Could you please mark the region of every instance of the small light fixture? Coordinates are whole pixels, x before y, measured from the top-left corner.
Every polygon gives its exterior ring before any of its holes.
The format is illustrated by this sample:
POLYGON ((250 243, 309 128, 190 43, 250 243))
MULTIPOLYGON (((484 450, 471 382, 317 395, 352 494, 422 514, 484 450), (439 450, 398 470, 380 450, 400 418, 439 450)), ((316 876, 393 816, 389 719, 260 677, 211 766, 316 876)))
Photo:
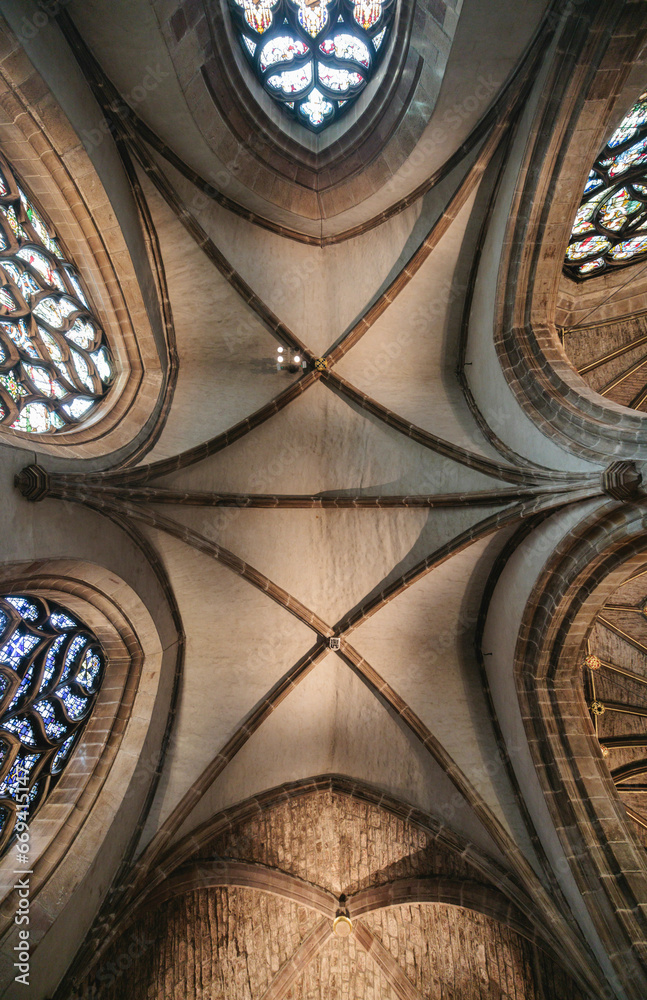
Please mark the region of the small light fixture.
POLYGON ((343 893, 339 898, 339 907, 333 922, 333 932, 337 937, 344 938, 348 937, 352 932, 353 928, 348 909, 346 906, 346 897, 343 893))
POLYGON ((277 349, 276 363, 277 371, 287 371, 291 373, 295 373, 300 369, 307 369, 307 362, 303 360, 299 354, 292 355, 290 350, 281 345, 277 349))
POLYGON ((339 914, 334 918, 333 925, 333 931, 336 936, 342 938, 348 937, 352 932, 352 922, 349 917, 343 914, 339 914))

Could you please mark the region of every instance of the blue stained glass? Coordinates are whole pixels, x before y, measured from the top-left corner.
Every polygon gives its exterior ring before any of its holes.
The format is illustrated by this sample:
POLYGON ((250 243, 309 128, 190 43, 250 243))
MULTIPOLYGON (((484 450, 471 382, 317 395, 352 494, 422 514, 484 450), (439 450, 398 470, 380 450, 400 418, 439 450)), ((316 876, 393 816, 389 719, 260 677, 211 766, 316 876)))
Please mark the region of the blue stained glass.
POLYGON ((29 783, 29 775, 43 755, 39 754, 28 755, 24 754, 19 754, 9 771, 0 785, 0 796, 8 796, 15 799, 18 794, 25 791, 29 783))
POLYGON ((74 735, 64 741, 54 757, 52 764, 52 771, 57 772, 68 757, 73 743, 75 739, 74 735))
POLYGON ((37 740, 31 723, 25 718, 15 717, 3 723, 1 728, 18 736, 22 742, 32 746, 37 745, 37 740))
MULTIPOLYGON (((15 315, 19 306, 27 306, 28 316, 10 323, 5 315, 0 322, 0 357, 4 357, 3 379, 12 378, 17 385, 12 394, 17 407, 0 406, 0 423, 8 424, 13 430, 33 434, 64 432, 71 424, 80 423, 107 393, 113 380, 114 363, 103 333, 93 315, 73 264, 65 259, 54 235, 13 176, 13 182, 0 191, 0 246, 3 251, 0 263, 0 304, 15 315), (83 384, 82 402, 79 396, 80 386, 76 379, 62 387, 58 381, 58 366, 67 375, 64 362, 55 356, 62 350, 47 332, 35 320, 36 316, 56 328, 66 338, 75 324, 92 332, 90 349, 99 353, 99 364, 111 377, 98 378, 93 362, 80 355, 72 357, 83 384), (24 364, 28 359, 39 362, 37 368, 25 369, 24 364), (19 347, 19 357, 12 348, 12 342, 19 347), (7 238, 10 230, 14 234, 12 239, 7 238), (26 216, 29 222, 19 222, 26 216)), ((0 154, 1 173, 8 178, 12 175, 11 167, 0 154)))
POLYGON ((647 218, 644 213, 645 203, 640 199, 645 196, 647 176, 647 94, 643 94, 618 126, 589 173, 566 252, 564 270, 573 277, 583 280, 644 258, 647 253, 647 242, 642 238, 627 239, 629 235, 645 229, 647 218), (585 233, 586 239, 579 239, 585 233))
POLYGON ((29 336, 24 320, 20 319, 17 323, 0 322, 0 332, 4 332, 7 336, 31 358, 38 359, 39 356, 33 341, 29 336))
POLYGON ((76 293, 77 297, 81 302, 84 306, 88 307, 88 303, 86 298, 82 290, 79 282, 76 276, 68 269, 66 269, 70 281, 76 293))
POLYGON ((273 0, 229 0, 229 7, 241 47, 261 85, 290 116, 313 131, 319 132, 338 119, 370 81, 388 47, 384 42, 391 29, 396 5, 392 0, 369 0, 352 4, 338 4, 328 0, 289 0, 285 4, 273 0), (330 31, 332 18, 336 18, 334 32, 330 31))
POLYGON ((617 146, 622 145, 634 136, 639 126, 647 121, 647 103, 643 97, 634 106, 630 112, 623 120, 620 126, 609 139, 608 146, 612 148, 617 146))
POLYGON ((16 284, 18 284, 20 279, 21 273, 18 267, 9 260, 3 260, 1 263, 2 269, 4 270, 10 281, 12 281, 16 284))
POLYGON ((18 286, 26 302, 29 303, 32 295, 38 294, 41 290, 34 278, 26 272, 23 272, 20 276, 18 283, 18 286))
POLYGON ((65 658, 65 665, 66 669, 63 674, 63 676, 67 676, 71 666, 77 658, 79 653, 88 643, 88 638, 84 636, 76 636, 71 643, 65 658))
POLYGON ((78 627, 78 623, 67 615, 59 612, 57 613, 53 613, 50 617, 50 622, 58 629, 65 629, 76 628, 78 627))
POLYGON ((57 720, 54 711, 53 706, 47 701, 40 701, 34 705, 34 708, 39 714, 43 720, 46 734, 51 739, 58 739, 67 732, 68 727, 57 720))
POLYGON ((25 632, 18 628, 7 642, 0 650, 0 661, 10 664, 14 669, 19 666, 22 659, 30 654, 31 651, 38 645, 39 639, 25 632))
POLYGON ((57 693, 64 703, 69 717, 75 721, 81 719, 87 710, 88 706, 88 699, 80 696, 73 693, 68 686, 58 689, 57 693))
POLYGON ((7 623, 8 618, 4 611, 0 610, 0 630, 4 629, 7 623))
POLYGON ((64 642, 66 637, 63 635, 57 637, 52 644, 46 658, 44 671, 39 693, 43 692, 51 680, 55 673, 57 668, 57 654, 64 642))
MULTIPOLYGON (((75 616, 58 605, 32 596, 0 597, 0 614, 10 635, 1 652, 7 662, 22 674, 12 696, 11 704, 0 719, 0 765, 12 743, 18 742, 16 761, 0 787, 0 855, 9 848, 15 814, 26 819, 29 811, 33 812, 59 779, 88 719, 101 684, 105 665, 103 652, 95 636, 75 616), (30 789, 30 775, 39 760, 44 764, 43 779, 30 789), (21 809, 17 814, 7 808, 6 798, 14 799, 21 809), (26 780, 19 781, 24 767, 27 772, 26 780), (16 616, 21 616, 21 623, 15 624, 16 616), (23 664, 27 654, 31 662, 23 664)), ((11 677, 0 672, 0 698, 13 688, 11 677)))
POLYGON ((647 137, 642 140, 623 152, 619 154, 611 161, 609 161, 609 173, 610 177, 614 177, 628 170, 632 164, 644 162, 645 156, 647 149, 647 137))
POLYGON ((7 709, 7 711, 13 711, 17 706, 29 689, 33 675, 33 665, 27 671, 16 691, 12 700, 7 709))
POLYGON ((35 621, 38 617, 39 613, 38 608, 33 604, 23 597, 8 596, 4 599, 19 611, 22 617, 31 621, 35 621))

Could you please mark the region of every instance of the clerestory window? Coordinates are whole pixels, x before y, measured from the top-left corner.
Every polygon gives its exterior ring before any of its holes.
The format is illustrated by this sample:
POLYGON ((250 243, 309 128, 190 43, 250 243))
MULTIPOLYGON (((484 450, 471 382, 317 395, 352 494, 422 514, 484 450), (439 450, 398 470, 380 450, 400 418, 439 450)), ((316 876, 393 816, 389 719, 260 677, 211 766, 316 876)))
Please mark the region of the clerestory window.
POLYGON ((104 675, 105 657, 98 639, 74 614, 56 603, 28 595, 8 595, 0 599, 0 853, 5 852, 14 834, 23 830, 58 782, 79 740, 92 711, 104 675))
POLYGON ((0 155, 0 424, 18 431, 37 433, 60 433, 85 420, 108 391, 114 376, 114 364, 101 327, 92 311, 80 277, 75 267, 66 257, 52 228, 36 208, 7 162, 0 155))
POLYGON ((637 101, 612 135, 591 169, 574 223, 565 259, 564 271, 577 280, 583 280, 617 268, 624 267, 647 257, 647 92, 637 101))
POLYGON ((242 48, 262 86, 293 117, 307 128, 319 133, 344 113, 370 81, 385 52, 395 9, 395 0, 269 0, 228 0, 242 48))

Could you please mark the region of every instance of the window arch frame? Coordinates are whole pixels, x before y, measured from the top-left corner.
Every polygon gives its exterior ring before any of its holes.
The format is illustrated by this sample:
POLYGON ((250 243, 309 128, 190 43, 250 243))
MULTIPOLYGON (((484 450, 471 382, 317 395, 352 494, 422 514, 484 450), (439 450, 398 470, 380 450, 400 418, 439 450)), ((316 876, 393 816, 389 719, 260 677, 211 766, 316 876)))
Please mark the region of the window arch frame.
POLYGON ((7 651, 9 655, 0 659, 0 810, 0 857, 8 850, 13 839, 18 818, 23 822, 32 821, 62 778, 82 739, 93 712, 108 666, 105 653, 93 630, 64 604, 26 592, 18 594, 0 594, 0 652, 7 651))
MULTIPOLYGON (((141 829, 142 817, 154 782, 169 701, 173 671, 178 671, 168 608, 156 603, 152 612, 145 600, 117 573, 98 564, 75 559, 50 559, 33 562, 13 562, 0 566, 0 591, 18 595, 26 592, 62 604, 89 626, 103 646, 111 668, 98 696, 97 704, 70 765, 30 825, 30 915, 35 928, 33 939, 34 962, 41 939, 51 937, 57 953, 47 950, 47 963, 59 969, 50 974, 62 976, 80 945, 96 901, 98 883, 106 889, 114 875, 115 852, 126 850, 141 829), (62 914, 80 900, 82 928, 70 933, 70 921, 62 914)), ((0 859, 0 956, 13 962, 13 941, 7 932, 14 926, 15 858, 12 849, 0 859)))
MULTIPOLYGON (((110 135, 99 147, 85 145, 55 94, 33 66, 20 60, 6 59, 0 67, 0 101, 6 116, 0 124, 0 145, 9 163, 19 163, 21 179, 49 219, 83 279, 108 340, 118 370, 110 393, 99 402, 85 421, 57 434, 34 434, 15 431, 0 424, 0 444, 54 456, 100 460, 109 455, 128 456, 163 418, 161 407, 176 365, 170 345, 173 335, 158 314, 159 303, 154 291, 164 279, 157 272, 158 262, 149 252, 135 199, 110 135), (46 94, 48 114, 39 110, 46 94), (35 108, 32 94, 43 95, 35 108)), ((0 37, 8 52, 22 52, 20 43, 6 23, 1 23, 0 37)), ((79 91, 80 112, 96 107, 91 93, 79 91)))

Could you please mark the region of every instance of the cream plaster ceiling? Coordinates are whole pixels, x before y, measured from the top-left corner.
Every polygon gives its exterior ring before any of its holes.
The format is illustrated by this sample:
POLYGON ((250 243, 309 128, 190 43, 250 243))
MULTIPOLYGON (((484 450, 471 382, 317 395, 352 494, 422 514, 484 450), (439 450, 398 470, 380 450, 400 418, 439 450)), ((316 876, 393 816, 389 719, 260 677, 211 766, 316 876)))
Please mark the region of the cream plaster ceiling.
MULTIPOLYGON (((557 542, 578 521, 607 503, 600 482, 601 465, 563 446, 526 415, 501 371, 493 340, 498 271, 515 184, 528 137, 526 122, 494 153, 483 139, 431 192, 381 225, 336 246, 311 247, 272 233, 199 196, 192 184, 157 154, 149 154, 154 169, 133 168, 155 237, 158 288, 167 290, 179 368, 159 435, 139 462, 71 486, 66 498, 85 501, 107 485, 104 511, 142 543, 144 554, 127 553, 128 571, 137 582, 140 561, 152 560, 177 605, 185 655, 161 776, 135 848, 138 866, 110 915, 121 918, 191 855, 193 841, 214 818, 276 788, 333 773, 426 815, 491 866, 492 878, 536 926, 542 949, 558 948, 579 983, 601 982, 611 967, 546 813, 534 826, 514 762, 504 758, 490 694, 512 662, 518 625, 532 585, 557 542), (480 648, 476 641, 496 560, 534 508, 546 512, 570 504, 532 537, 526 590, 510 585, 480 648), (350 347, 320 378, 275 371, 276 344, 297 342, 308 360, 350 347), (193 493, 270 495, 275 507, 191 505, 193 493), (329 509, 325 501, 385 497, 384 507, 329 509), (399 498, 456 496, 445 506, 387 506, 399 498), (264 419, 231 442, 218 437, 265 407, 264 419), (184 498, 170 505, 162 493, 132 498, 128 487, 175 490, 184 498), (376 302, 382 311, 353 344, 348 336, 376 302), (293 384, 304 387, 284 408, 269 405, 293 384), (483 221, 489 221, 481 268, 476 275, 483 221), (154 176, 171 185, 176 200, 162 198, 154 176), (343 640, 339 653, 325 647, 333 632, 343 640), (469 181, 460 204, 448 212, 454 194, 469 181), (296 495, 313 506, 290 506, 285 495, 296 495), (211 442, 193 461, 187 450, 211 442), (475 492, 491 494, 472 506, 475 492)), ((550 995, 511 930, 466 907, 413 903, 373 913, 365 922, 409 982, 409 993, 357 946, 330 939, 282 996, 301 1000, 425 996, 543 1000, 550 995)), ((130 95, 148 65, 163 66, 162 81, 136 111, 185 161, 208 177, 218 166, 185 105, 151 6, 144 1, 72 3, 65 10, 120 93, 130 95)), ((230 983, 248 977, 236 995, 258 1000, 315 926, 311 915, 261 892, 210 887, 171 914, 181 927, 187 906, 217 906, 238 929, 252 912, 254 926, 234 933, 215 996, 234 996, 230 983), (269 964, 243 967, 239 956, 257 945, 273 952, 269 964), (283 918, 293 927, 288 941, 259 942, 283 918)), ((518 61, 547 5, 466 0, 429 129, 494 73, 498 87, 518 61)), ((100 512, 52 499, 29 509, 12 487, 5 516, 24 526, 34 560, 49 548, 63 554, 76 531, 89 552, 105 521, 100 512)), ((335 231, 359 222, 415 188, 455 152, 486 109, 479 104, 439 144, 421 145, 388 187, 334 222, 335 231)), ((286 221, 270 202, 234 183, 229 193, 267 218, 286 221)), ((290 872, 337 893, 349 886, 325 866, 290 872)), ((96 561, 111 567, 120 531, 113 525, 96 561)), ((519 711, 513 681, 506 676, 502 698, 519 711)), ((12 473, 35 459, 27 451, 12 455, 12 473)), ((55 92, 56 55, 41 69, 55 92)), ((355 831, 360 846, 373 828, 365 816, 355 831)), ((42 972, 42 997, 56 986, 55 973, 42 972)), ((285 856, 262 859, 262 864, 287 871, 285 856)), ((338 860, 339 830, 328 828, 332 853, 338 860)), ((69 462, 65 472, 83 477, 83 462, 69 462)), ((528 799, 536 805, 538 784, 528 780, 528 799)), ((168 996, 179 996, 186 981, 180 975, 168 996)), ((307 231, 307 224, 290 212, 289 225, 307 231)), ((376 883, 377 862, 362 877, 376 883)))

